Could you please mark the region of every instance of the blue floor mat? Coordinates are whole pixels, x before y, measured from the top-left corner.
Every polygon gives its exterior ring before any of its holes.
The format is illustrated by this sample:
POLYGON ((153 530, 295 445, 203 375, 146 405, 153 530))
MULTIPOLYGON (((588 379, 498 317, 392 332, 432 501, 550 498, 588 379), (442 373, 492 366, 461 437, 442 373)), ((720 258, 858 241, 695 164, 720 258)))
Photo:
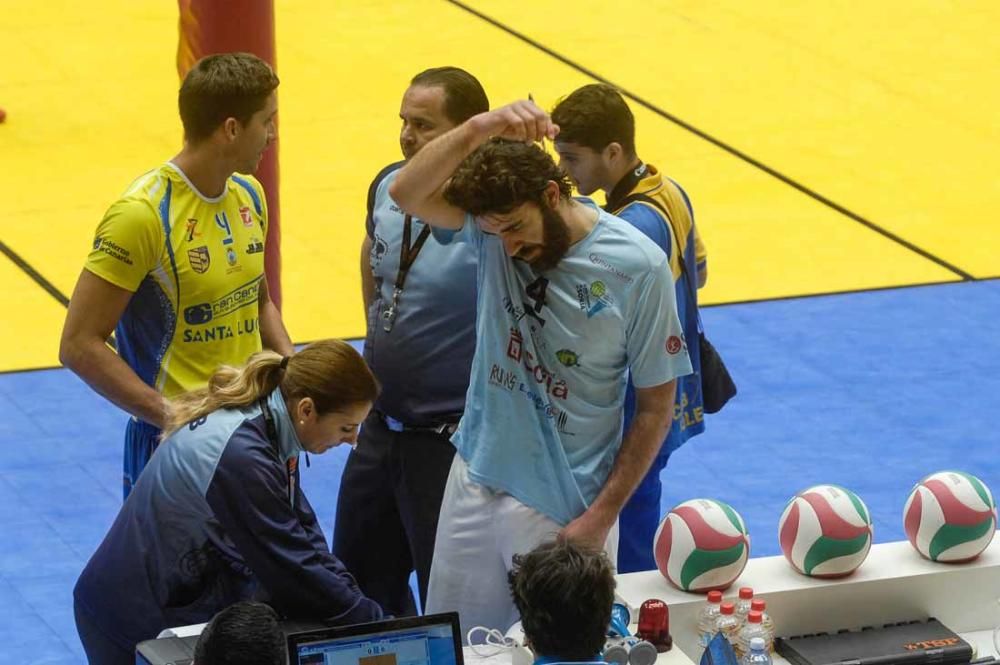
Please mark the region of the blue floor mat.
POLYGON ((842 485, 856 492, 867 504, 874 521, 876 542, 903 540, 902 511, 909 491, 920 478, 938 470, 958 468, 978 476, 995 491, 1000 491, 1000 460, 994 428, 1000 411, 1000 339, 993 327, 995 312, 1000 311, 1000 282, 988 281, 710 308, 702 312, 708 335, 721 352, 739 386, 739 394, 721 413, 707 417, 707 431, 675 452, 663 474, 663 511, 685 500, 705 495, 728 502, 745 518, 751 535, 753 556, 780 554, 776 525, 786 502, 798 491, 822 482, 842 485))
MULTIPOLYGON (((993 427, 1000 412, 1000 338, 993 329, 994 314, 1000 310, 1000 282, 989 281, 711 308, 704 311, 705 327, 738 381, 740 394, 722 413, 708 417, 707 432, 676 451, 663 475, 663 508, 704 495, 731 503, 743 516, 751 534, 753 556, 778 554, 777 521, 787 500, 797 491, 818 483, 838 483, 858 492, 874 515, 876 542, 904 539, 901 512, 909 489, 923 476, 944 468, 960 468, 977 475, 996 491, 1000 491, 1000 464, 993 427)), ((85 662, 73 625, 71 592, 74 580, 112 521, 120 504, 122 439, 126 417, 64 369, 0 375, 0 607, 0 662, 65 664, 85 662)), ((339 480, 348 451, 343 446, 303 466, 303 485, 330 537, 339 480)))

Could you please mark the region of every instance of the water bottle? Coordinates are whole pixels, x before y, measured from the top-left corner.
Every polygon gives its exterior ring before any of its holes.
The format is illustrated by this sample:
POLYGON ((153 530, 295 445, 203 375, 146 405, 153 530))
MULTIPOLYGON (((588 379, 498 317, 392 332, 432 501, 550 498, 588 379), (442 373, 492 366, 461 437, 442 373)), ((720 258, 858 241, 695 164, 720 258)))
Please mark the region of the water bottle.
POLYGON ((751 640, 749 652, 741 659, 741 665, 772 665, 772 659, 765 645, 763 638, 757 637, 751 640))
POLYGON ((717 620, 716 627, 716 632, 721 632, 726 639, 735 647, 740 627, 739 621, 735 614, 735 607, 733 603, 729 602, 723 602, 720 607, 720 614, 717 620))
POLYGON ((774 622, 772 618, 766 611, 766 603, 763 599, 757 598, 751 602, 751 611, 756 611, 761 613, 762 618, 761 622, 765 633, 764 637, 769 651, 773 651, 773 646, 776 636, 774 622))
POLYGON ((701 610, 698 617, 698 625, 699 643, 702 648, 706 648, 716 632, 716 625, 719 614, 723 596, 721 591, 716 590, 708 592, 706 605, 701 610))
POLYGON ((750 652, 750 648, 751 641, 755 638, 763 638, 766 650, 770 651, 770 643, 764 627, 762 624, 762 613, 752 610, 748 615, 747 622, 743 625, 738 634, 737 642, 733 645, 737 656, 742 659, 750 652))
POLYGON ((752 588, 748 587, 740 587, 738 594, 738 599, 736 602, 736 614, 742 625, 746 623, 748 614, 751 610, 751 604, 754 593, 752 588))

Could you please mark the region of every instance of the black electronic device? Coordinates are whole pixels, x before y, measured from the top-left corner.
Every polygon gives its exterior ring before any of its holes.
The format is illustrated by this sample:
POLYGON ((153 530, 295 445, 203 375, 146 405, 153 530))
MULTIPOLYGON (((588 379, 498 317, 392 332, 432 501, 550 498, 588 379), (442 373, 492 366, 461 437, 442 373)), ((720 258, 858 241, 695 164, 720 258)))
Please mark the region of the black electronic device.
POLYGON ((968 643, 936 619, 931 618, 926 620, 910 621, 856 630, 778 638, 775 643, 777 652, 794 665, 958 665, 971 662, 974 650, 968 643))
POLYGON ((403 662, 419 665, 464 665, 459 619, 456 612, 386 620, 362 624, 317 629, 287 635, 289 665, 332 665, 364 663, 368 665, 386 665, 403 662))

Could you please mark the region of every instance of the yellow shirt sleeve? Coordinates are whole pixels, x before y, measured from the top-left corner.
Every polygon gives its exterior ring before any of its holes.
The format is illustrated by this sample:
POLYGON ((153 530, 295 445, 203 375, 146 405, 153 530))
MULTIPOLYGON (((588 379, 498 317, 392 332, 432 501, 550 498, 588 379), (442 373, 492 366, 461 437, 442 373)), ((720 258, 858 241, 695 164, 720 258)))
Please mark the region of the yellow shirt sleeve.
POLYGON ((159 263, 165 244, 165 237, 159 218, 149 203, 140 199, 122 199, 111 206, 98 226, 90 253, 84 265, 86 269, 113 284, 132 292, 136 291, 143 280, 159 263))

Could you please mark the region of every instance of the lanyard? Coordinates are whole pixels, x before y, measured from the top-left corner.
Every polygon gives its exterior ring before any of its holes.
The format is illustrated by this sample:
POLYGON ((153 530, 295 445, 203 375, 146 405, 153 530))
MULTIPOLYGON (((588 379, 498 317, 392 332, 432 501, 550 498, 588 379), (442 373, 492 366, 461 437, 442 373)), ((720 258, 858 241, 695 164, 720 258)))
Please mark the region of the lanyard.
POLYGON ((607 201, 604 210, 611 213, 622 208, 622 199, 631 192, 648 173, 647 165, 640 161, 635 168, 628 172, 614 187, 610 193, 606 197, 607 201))
POLYGON ((411 238, 412 218, 408 213, 404 219, 403 237, 400 252, 400 258, 391 303, 388 309, 383 312, 383 330, 388 333, 392 330, 396 316, 398 312, 399 299, 402 293, 409 270, 416 258, 430 233, 430 227, 425 225, 414 244, 411 246, 411 238))

